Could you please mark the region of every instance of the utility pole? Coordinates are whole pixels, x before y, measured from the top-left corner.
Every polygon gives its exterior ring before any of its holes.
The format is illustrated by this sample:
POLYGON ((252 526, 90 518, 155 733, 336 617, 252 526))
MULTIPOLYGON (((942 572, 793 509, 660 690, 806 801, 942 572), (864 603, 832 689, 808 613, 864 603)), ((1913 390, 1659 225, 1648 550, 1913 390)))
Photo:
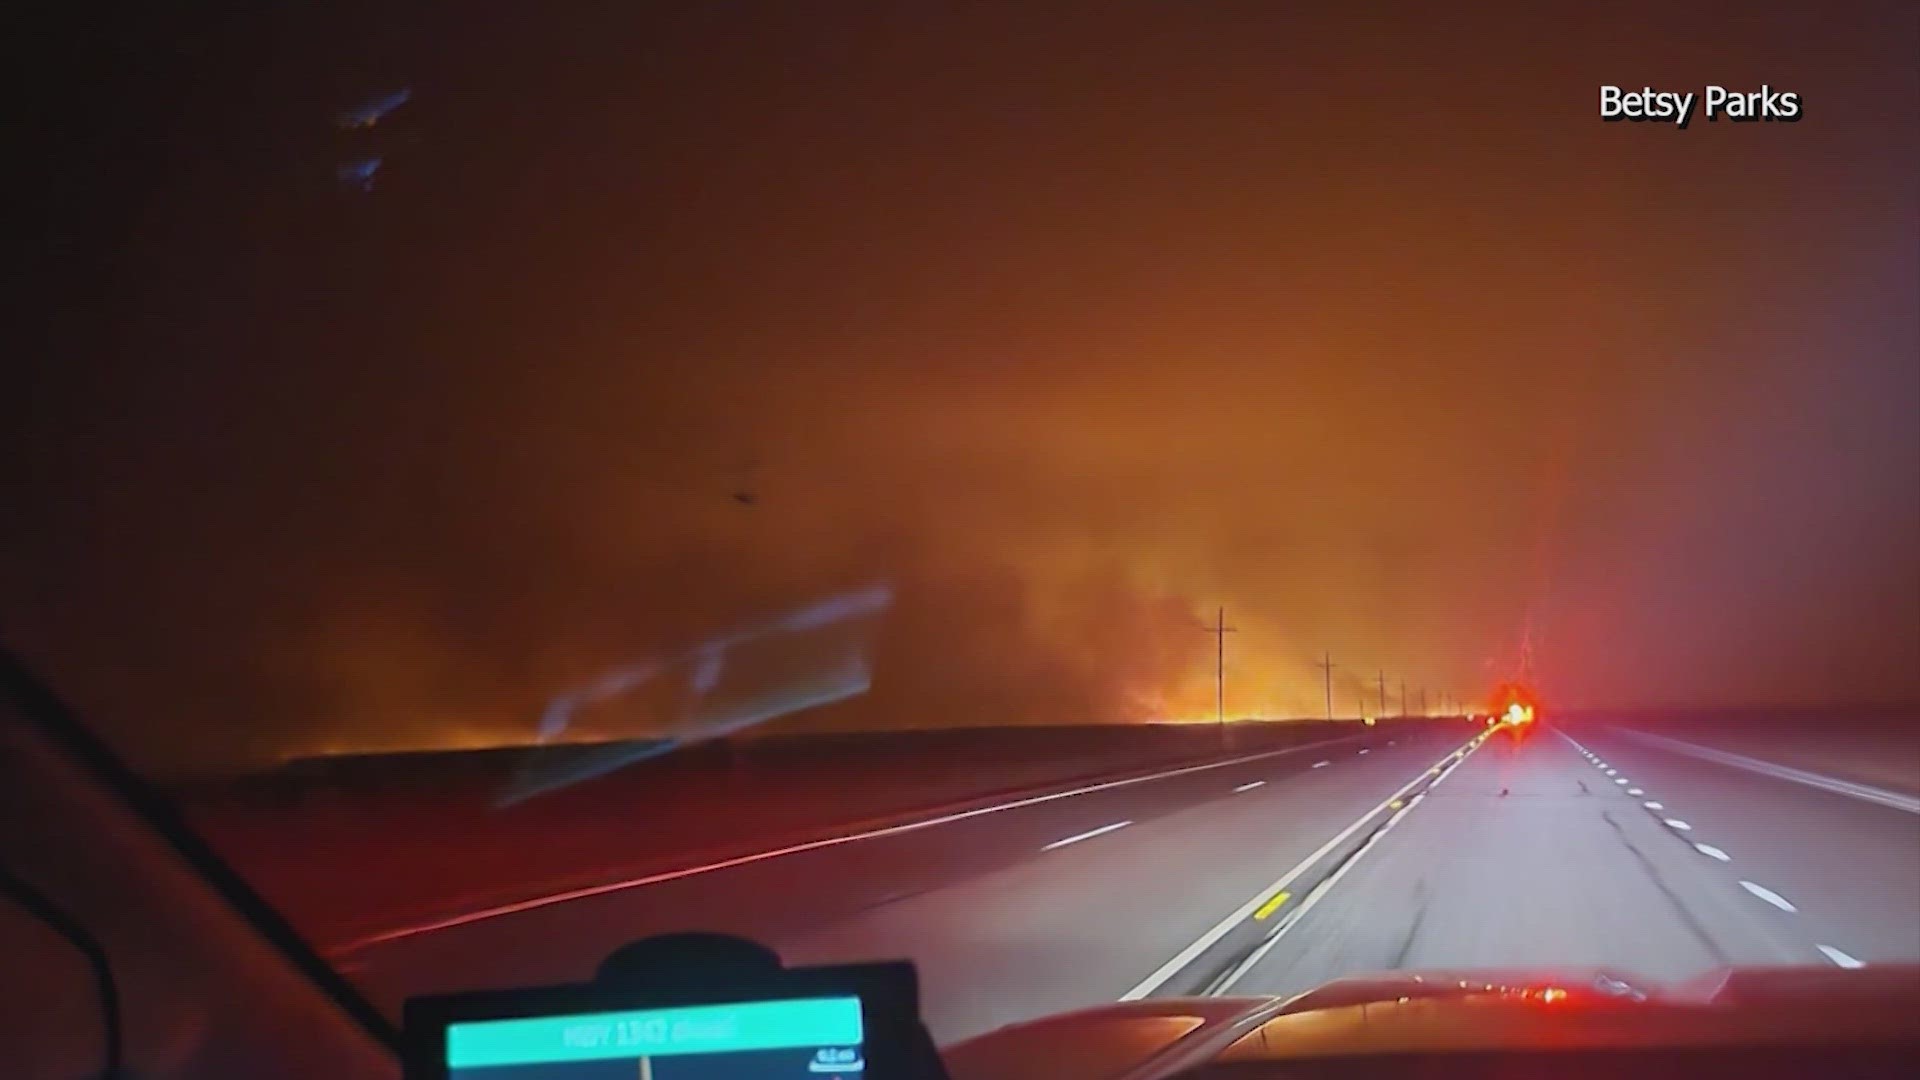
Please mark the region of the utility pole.
POLYGON ((1331 673, 1335 666, 1330 659, 1330 651, 1326 651, 1323 655, 1323 661, 1316 665, 1323 671, 1326 707, 1326 717, 1328 721, 1333 721, 1333 715, 1331 685, 1331 673))
POLYGON ((1379 711, 1377 715, 1385 717, 1386 713, 1386 697, 1384 679, 1384 672, 1382 669, 1377 675, 1378 683, 1379 711))
POLYGON ((1216 665, 1216 700, 1217 718, 1224 741, 1225 735, 1224 704, 1224 634, 1230 632, 1236 632, 1237 628, 1227 626, 1224 622, 1224 607, 1220 607, 1217 611, 1216 623, 1207 629, 1215 633, 1217 646, 1216 665))

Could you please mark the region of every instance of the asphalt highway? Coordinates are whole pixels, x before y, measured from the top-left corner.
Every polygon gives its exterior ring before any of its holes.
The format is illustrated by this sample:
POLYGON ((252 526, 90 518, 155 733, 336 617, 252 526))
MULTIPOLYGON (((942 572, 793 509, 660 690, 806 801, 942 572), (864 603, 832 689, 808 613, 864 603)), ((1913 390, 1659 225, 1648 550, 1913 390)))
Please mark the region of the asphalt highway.
MULTIPOLYGON (((1150 995, 1299 992, 1340 976, 1387 970, 1604 968, 1624 976, 1677 980, 1727 964, 1840 964, 1920 960, 1920 815, 1893 805, 1688 755, 1601 725, 1561 731, 1540 725, 1519 741, 1457 722, 1438 723, 1059 795, 927 825, 690 873, 360 944, 338 959, 388 1007, 410 993, 579 979, 615 944, 653 932, 695 929, 734 931, 768 941, 795 964, 909 956, 919 964, 928 1020, 942 1042, 1055 1011, 1150 995)), ((634 820, 633 829, 672 829, 671 820, 634 820)))
POLYGON ((1576 734, 1544 730, 1519 743, 1497 736, 1478 749, 1352 865, 1320 902, 1291 921, 1232 985, 1233 992, 1291 994, 1354 971, 1401 969, 1523 968, 1606 969, 1628 979, 1680 980, 1723 965, 1838 964, 1920 958, 1920 816, 1820 790, 1675 755, 1602 728, 1576 734))

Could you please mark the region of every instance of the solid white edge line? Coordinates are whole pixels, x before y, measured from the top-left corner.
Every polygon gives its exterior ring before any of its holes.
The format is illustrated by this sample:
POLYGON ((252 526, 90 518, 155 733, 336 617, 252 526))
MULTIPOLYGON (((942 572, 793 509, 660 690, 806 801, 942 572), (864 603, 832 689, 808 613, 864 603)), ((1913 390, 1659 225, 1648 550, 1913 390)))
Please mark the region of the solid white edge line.
POLYGON ((1838 949, 1824 944, 1818 944, 1817 948, 1826 958, 1839 967, 1849 969, 1856 969, 1864 967, 1865 963, 1838 949))
POLYGON ((1783 897, 1777 893, 1755 883, 1743 879, 1738 883, 1751 894, 1780 909, 1789 912, 1797 912, 1797 908, 1783 897))
POLYGON ((1221 768, 1345 742, 1361 737, 1357 734, 1223 760, 1085 786, 839 836, 823 838, 703 864, 523 900, 429 922, 368 935, 327 951, 331 958, 345 957, 374 945, 577 900, 638 888, 855 842, 886 837, 1082 795, 1221 768))
POLYGON ((1291 868, 1274 882, 1256 891, 1251 899, 1187 946, 1146 978, 1120 996, 1119 1001, 1139 1000, 1152 993, 1248 918, 1271 897, 1291 885, 1296 879, 1390 805, 1425 780, 1430 770, 1423 769, 1420 773, 1291 868))
POLYGON ((1622 735, 1675 752, 1875 803, 1920 815, 1920 797, 1890 791, 1695 744, 1672 738, 1615 726, 1613 730, 1622 735))
POLYGON ((1266 784, 1266 780, 1257 780, 1234 787, 1233 792, 1238 793, 1255 789, 1266 784))
POLYGON ((1041 851, 1052 851, 1073 844, 1113 832, 1132 824, 1132 820, 1125 820, 1052 842, 1042 847, 1041 851))

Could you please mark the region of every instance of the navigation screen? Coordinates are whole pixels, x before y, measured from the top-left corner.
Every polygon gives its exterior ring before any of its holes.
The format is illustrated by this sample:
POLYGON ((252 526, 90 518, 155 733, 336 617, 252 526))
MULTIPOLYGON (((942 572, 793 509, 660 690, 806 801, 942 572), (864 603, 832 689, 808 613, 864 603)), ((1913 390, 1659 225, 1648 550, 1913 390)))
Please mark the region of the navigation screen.
POLYGON ((857 997, 808 998, 455 1023, 446 1029, 446 1063, 450 1080, 756 1080, 797 1080, 804 1077, 864 1077, 862 1005, 857 997))

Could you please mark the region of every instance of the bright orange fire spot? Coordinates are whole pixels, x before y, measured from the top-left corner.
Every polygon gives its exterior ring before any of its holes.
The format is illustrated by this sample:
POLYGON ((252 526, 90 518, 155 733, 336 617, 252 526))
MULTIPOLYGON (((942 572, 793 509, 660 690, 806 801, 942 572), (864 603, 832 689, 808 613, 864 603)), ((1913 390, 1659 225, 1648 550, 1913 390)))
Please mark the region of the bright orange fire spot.
POLYGON ((1519 683, 1504 683, 1496 689, 1491 699, 1492 715, 1514 726, 1526 725, 1539 717, 1540 710, 1538 700, 1531 690, 1519 683))

